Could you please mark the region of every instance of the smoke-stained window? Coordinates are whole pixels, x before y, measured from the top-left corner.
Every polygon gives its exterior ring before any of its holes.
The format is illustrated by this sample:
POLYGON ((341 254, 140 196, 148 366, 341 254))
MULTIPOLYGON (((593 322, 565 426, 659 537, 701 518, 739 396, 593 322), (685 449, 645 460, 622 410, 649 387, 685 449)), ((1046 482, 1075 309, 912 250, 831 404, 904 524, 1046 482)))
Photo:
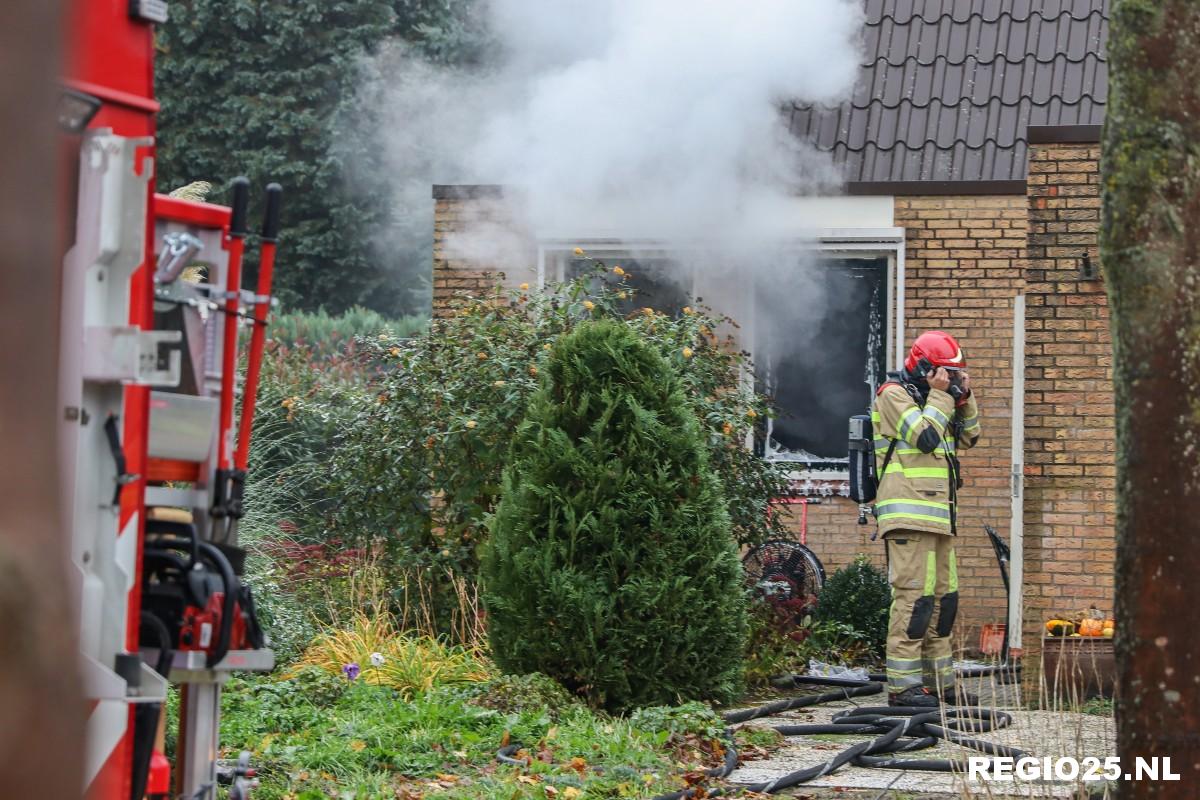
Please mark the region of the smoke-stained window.
POLYGON ((802 259, 757 282, 754 320, 756 369, 760 388, 775 399, 779 417, 766 423, 758 444, 764 457, 796 463, 797 469, 845 470, 847 447, 847 419, 868 409, 875 389, 885 378, 887 258, 866 259, 802 259))
MULTIPOLYGON (((847 461, 847 418, 865 411, 886 374, 889 258, 873 251, 860 257, 823 257, 818 253, 792 251, 767 265, 746 266, 740 271, 749 279, 713 304, 719 312, 733 314, 741 324, 741 345, 753 351, 758 389, 772 397, 779 416, 764 423, 757 435, 756 448, 765 458, 792 463, 797 471, 844 473, 847 461)), ((692 258, 651 251, 607 250, 588 248, 607 268, 595 278, 615 286, 622 280, 610 270, 617 264, 633 278, 620 285, 637 289, 635 295, 622 303, 625 314, 646 307, 674 316, 695 301, 697 275, 692 258)), ((547 258, 548 280, 570 280, 595 270, 595 261, 560 251, 547 258)))

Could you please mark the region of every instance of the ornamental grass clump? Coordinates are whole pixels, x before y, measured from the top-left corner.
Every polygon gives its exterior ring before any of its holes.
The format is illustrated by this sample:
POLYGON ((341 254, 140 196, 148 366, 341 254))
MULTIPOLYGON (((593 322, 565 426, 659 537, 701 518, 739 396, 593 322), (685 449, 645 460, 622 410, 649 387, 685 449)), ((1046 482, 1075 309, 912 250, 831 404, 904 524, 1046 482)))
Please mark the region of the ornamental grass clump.
POLYGON ((406 699, 438 687, 483 682, 494 677, 495 671, 486 658, 463 646, 451 645, 432 637, 399 633, 390 617, 385 614, 371 616, 361 612, 355 615, 347 628, 330 628, 317 636, 288 674, 289 679, 307 668, 316 667, 330 675, 341 675, 351 681, 361 680, 371 684, 391 687, 406 699))
POLYGON ((682 392, 680 379, 661 353, 621 321, 585 322, 558 340, 546 361, 543 378, 515 435, 481 570, 493 658, 505 672, 543 672, 595 705, 612 711, 691 700, 731 700, 740 687, 742 649, 747 625, 742 570, 717 476, 711 471, 702 431, 682 392))

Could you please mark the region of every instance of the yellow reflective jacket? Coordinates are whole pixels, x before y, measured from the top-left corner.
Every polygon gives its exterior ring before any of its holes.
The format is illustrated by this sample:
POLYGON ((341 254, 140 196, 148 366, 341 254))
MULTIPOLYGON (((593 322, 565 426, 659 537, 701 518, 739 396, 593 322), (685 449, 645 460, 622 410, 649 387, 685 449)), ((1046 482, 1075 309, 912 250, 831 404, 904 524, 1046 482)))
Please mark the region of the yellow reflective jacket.
POLYGON ((893 530, 910 530, 949 534, 953 532, 955 487, 954 456, 958 450, 968 449, 977 443, 981 432, 978 407, 973 393, 962 407, 956 409, 953 397, 945 391, 931 388, 923 409, 900 383, 892 382, 884 385, 873 403, 872 418, 877 471, 881 469, 892 440, 896 443, 885 472, 881 474, 875 509, 880 531, 884 535, 893 530))

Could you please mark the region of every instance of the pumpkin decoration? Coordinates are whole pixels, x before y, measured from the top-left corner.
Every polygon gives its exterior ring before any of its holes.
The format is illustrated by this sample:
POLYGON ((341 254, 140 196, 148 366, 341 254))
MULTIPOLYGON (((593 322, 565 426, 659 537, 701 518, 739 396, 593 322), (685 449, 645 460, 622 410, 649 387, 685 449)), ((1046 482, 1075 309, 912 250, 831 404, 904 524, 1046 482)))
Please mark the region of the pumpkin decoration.
POLYGON ((1049 634, 1056 637, 1069 636, 1075 633, 1075 624, 1071 621, 1059 619, 1052 619, 1046 622, 1046 629, 1049 634))
POLYGON ((1102 636, 1104 629, 1104 619, 1085 618, 1081 620, 1078 631, 1081 636, 1102 636))

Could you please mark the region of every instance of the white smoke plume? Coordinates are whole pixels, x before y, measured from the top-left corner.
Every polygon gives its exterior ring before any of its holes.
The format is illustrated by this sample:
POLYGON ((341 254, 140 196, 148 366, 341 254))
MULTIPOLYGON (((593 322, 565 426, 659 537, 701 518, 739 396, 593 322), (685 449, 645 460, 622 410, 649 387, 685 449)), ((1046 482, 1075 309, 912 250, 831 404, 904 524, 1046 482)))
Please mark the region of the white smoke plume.
MULTIPOLYGON (((857 68, 861 9, 855 0, 486 0, 488 20, 500 50, 496 64, 484 74, 450 71, 422 64, 396 49, 376 62, 377 80, 371 91, 383 114, 385 142, 400 206, 414 232, 429 220, 427 211, 415 218, 411 209, 428 208, 430 183, 501 184, 521 202, 512 210, 531 231, 544 236, 637 238, 664 241, 710 241, 735 250, 798 222, 789 218, 789 197, 828 188, 837 178, 826 157, 812 152, 788 133, 783 108, 792 101, 836 104, 851 92, 857 68)), ((461 242, 463 250, 493 250, 503 242, 461 242)))
MULTIPOLYGON (((816 336, 835 337, 837 315, 854 320, 862 315, 828 293, 850 291, 795 241, 799 233, 822 226, 805 215, 797 195, 836 193, 840 180, 830 159, 789 134, 785 112, 792 102, 837 105, 850 94, 858 71, 861 0, 482 0, 495 44, 494 61, 487 70, 453 71, 423 63, 398 46, 378 57, 365 98, 383 122, 382 133, 399 214, 393 234, 401 238, 395 251, 427 275, 433 231, 431 184, 499 184, 505 189, 501 199, 464 205, 442 244, 447 256, 501 269, 511 282, 534 280, 535 238, 600 251, 605 240, 624 263, 656 268, 657 300, 645 280, 632 282, 641 302, 657 304, 675 287, 674 298, 696 299, 745 323, 737 339, 753 350, 770 390, 793 392, 792 404, 808 411, 825 400, 803 390, 808 377, 827 367, 824 350, 807 346, 816 336)), ((857 392, 853 365, 847 377, 849 398, 839 395, 832 417, 852 413, 869 400, 871 386, 857 392)), ((841 441, 815 448, 835 457, 841 441)), ((548 264, 545 279, 567 274, 561 260, 556 274, 548 264)))

